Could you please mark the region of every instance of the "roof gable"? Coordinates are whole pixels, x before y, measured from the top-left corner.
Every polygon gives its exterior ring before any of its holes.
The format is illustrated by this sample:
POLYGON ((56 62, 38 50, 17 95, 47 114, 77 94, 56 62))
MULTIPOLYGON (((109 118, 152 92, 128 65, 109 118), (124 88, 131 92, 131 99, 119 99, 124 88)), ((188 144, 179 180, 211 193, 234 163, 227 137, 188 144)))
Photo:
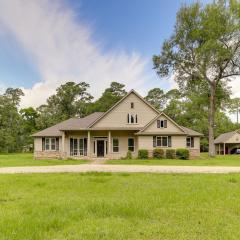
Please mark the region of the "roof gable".
POLYGON ((164 113, 162 112, 158 115, 147 124, 139 133, 150 132, 157 132, 161 133, 168 132, 168 133, 172 132, 180 134, 186 134, 186 133, 182 127, 180 126, 173 120, 168 116, 164 113), (166 120, 168 121, 167 128, 157 128, 157 120, 166 120))
POLYGON ((136 92, 132 89, 131 91, 100 117, 94 122, 89 126, 90 128, 105 127, 110 127, 108 126, 114 127, 118 126, 120 127, 124 127, 128 128, 129 126, 133 124, 127 124, 127 114, 130 113, 138 114, 138 123, 138 127, 143 127, 152 119, 157 115, 159 114, 159 111, 152 106, 143 98, 136 92), (134 101, 134 109, 130 109, 130 103, 134 101))
POLYGON ((240 141, 240 130, 235 130, 235 131, 224 133, 220 135, 216 138, 214 142, 215 144, 222 143, 239 143, 240 141))

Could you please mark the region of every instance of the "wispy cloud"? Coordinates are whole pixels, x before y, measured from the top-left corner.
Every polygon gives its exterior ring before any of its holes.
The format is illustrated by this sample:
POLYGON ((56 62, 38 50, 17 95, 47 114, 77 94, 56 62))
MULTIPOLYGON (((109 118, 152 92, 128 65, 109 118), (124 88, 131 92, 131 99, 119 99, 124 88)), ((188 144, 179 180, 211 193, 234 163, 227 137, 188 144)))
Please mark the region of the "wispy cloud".
POLYGON ((22 106, 37 106, 45 102, 46 98, 53 93, 57 86, 69 80, 88 82, 91 86, 91 91, 94 96, 99 96, 103 89, 107 87, 111 81, 118 81, 126 84, 128 89, 135 88, 140 90, 149 82, 153 82, 154 73, 150 73, 146 70, 147 60, 142 58, 137 52, 128 53, 120 51, 103 52, 100 44, 92 39, 91 31, 90 27, 76 20, 74 10, 69 8, 61 1, 49 1, 41 0, 37 1, 27 0, 0 0, 0 24, 2 29, 9 32, 16 38, 27 53, 38 70, 41 77, 41 81, 36 83, 31 89, 24 89, 25 95, 22 101, 22 106))

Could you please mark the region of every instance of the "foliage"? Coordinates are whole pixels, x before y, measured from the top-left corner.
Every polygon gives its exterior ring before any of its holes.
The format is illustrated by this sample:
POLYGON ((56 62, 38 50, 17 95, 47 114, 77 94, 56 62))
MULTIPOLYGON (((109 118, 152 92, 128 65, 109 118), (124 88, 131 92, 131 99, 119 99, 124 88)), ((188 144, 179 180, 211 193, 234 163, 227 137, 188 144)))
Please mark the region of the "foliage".
POLYGON ((132 152, 128 150, 126 155, 126 159, 132 159, 132 152))
POLYGON ((180 148, 178 149, 176 149, 176 156, 178 159, 182 159, 186 160, 189 159, 189 150, 188 149, 180 148))
POLYGON ((155 148, 153 151, 153 157, 159 159, 160 159, 164 158, 165 154, 164 150, 159 148, 155 148))
POLYGON ((240 5, 239 1, 225 0, 227 1, 218 0, 210 4, 202 5, 198 2, 189 5, 185 5, 179 10, 174 31, 171 37, 164 42, 161 53, 153 57, 154 66, 157 72, 161 76, 167 76, 173 74, 181 89, 197 89, 198 92, 207 94, 206 100, 208 100, 208 124, 209 146, 209 155, 215 156, 214 143, 214 136, 215 116, 219 106, 229 90, 226 87, 232 76, 240 75, 240 30, 240 17, 239 13, 240 5))
POLYGON ((169 159, 175 159, 176 157, 176 150, 174 149, 166 149, 166 158, 169 159))
POLYGON ((139 149, 138 152, 138 159, 148 159, 148 150, 144 149, 139 149))
POLYGON ((159 110, 163 110, 165 107, 166 101, 166 97, 163 90, 159 88, 154 88, 150 90, 145 98, 149 103, 157 109, 159 110))

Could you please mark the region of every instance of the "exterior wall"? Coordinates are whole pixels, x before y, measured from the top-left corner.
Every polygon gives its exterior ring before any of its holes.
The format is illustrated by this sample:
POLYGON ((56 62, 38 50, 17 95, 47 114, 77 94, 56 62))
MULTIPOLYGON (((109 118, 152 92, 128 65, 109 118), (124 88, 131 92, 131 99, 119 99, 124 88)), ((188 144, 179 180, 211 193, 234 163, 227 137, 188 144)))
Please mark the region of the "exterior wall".
MULTIPOLYGON (((109 131, 91 131, 91 143, 90 150, 91 148, 90 156, 70 156, 70 138, 87 138, 88 134, 87 131, 77 131, 73 132, 69 132, 65 134, 65 143, 64 148, 65 152, 62 152, 62 137, 59 138, 59 151, 42 151, 42 138, 35 138, 34 141, 35 148, 34 155, 35 158, 80 158, 93 158, 97 157, 96 152, 94 155, 94 140, 98 137, 106 137, 107 142, 107 146, 109 149, 108 136, 109 131)), ((149 150, 150 157, 152 155, 153 149, 153 136, 135 136, 133 131, 111 131, 111 138, 110 149, 105 157, 111 159, 118 159, 126 156, 128 149, 128 138, 135 138, 135 151, 131 153, 133 157, 137 157, 139 149, 145 149, 149 150), (112 145, 113 138, 119 138, 119 152, 116 153, 112 151, 113 146, 112 145)), ((186 136, 172 136, 172 148, 176 149, 179 148, 186 148, 186 136)), ((200 138, 195 136, 194 141, 194 148, 189 149, 190 151, 190 157, 196 157, 200 155, 200 138)))
POLYGON ((137 96, 133 93, 132 93, 103 118, 92 127, 96 128, 100 128, 107 127, 105 128, 114 127, 123 127, 127 129, 129 127, 143 127, 148 123, 155 117, 157 116, 157 112, 155 111, 142 100, 137 96), (127 121, 127 115, 128 113, 133 114, 137 114, 138 116, 138 123, 136 124, 128 124, 127 121), (134 109, 131 109, 131 102, 135 103, 134 104, 134 109))
POLYGON ((36 137, 38 138, 34 138, 34 158, 39 159, 46 159, 59 158, 63 157, 62 154, 61 149, 62 151, 62 140, 60 136, 59 139, 59 151, 43 151, 42 148, 42 138, 40 137, 36 137))
POLYGON ((176 133, 177 132, 182 133, 184 132, 171 121, 168 119, 163 115, 160 116, 160 117, 149 126, 146 128, 144 132, 159 132, 159 134, 166 132, 172 132, 176 133), (167 128, 157 128, 157 120, 167 120, 167 128))
MULTIPOLYGON (((149 155, 152 156, 153 148, 154 150, 153 143, 153 136, 139 136, 138 139, 138 148, 141 149, 145 149, 149 150, 149 155)), ((174 149, 181 148, 186 148, 186 136, 172 136, 172 147, 170 147, 174 149)), ((190 156, 190 158, 192 158, 200 156, 200 138, 198 137, 194 137, 194 148, 189 148, 190 156)), ((163 149, 169 149, 166 147, 160 147, 163 149)))

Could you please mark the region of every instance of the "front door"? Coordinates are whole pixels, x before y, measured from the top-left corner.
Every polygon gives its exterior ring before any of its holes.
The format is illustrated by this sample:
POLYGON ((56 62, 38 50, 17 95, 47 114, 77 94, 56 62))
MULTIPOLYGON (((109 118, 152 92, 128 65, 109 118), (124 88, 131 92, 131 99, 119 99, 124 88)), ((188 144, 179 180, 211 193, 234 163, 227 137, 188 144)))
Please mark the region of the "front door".
POLYGON ((97 157, 104 157, 104 151, 105 141, 103 140, 97 140, 97 157))

